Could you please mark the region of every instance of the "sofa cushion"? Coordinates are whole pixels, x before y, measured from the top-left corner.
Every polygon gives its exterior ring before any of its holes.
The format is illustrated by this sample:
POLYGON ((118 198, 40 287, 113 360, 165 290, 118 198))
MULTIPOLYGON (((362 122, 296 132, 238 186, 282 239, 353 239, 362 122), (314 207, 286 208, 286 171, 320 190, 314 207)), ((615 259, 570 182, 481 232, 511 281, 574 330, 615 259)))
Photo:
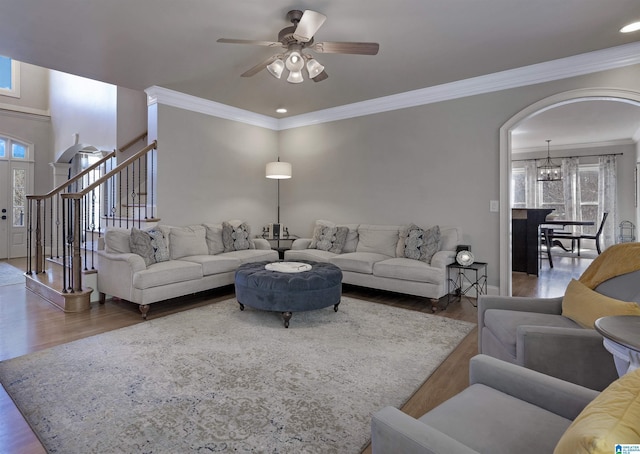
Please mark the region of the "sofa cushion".
POLYGON ((337 226, 333 227, 320 225, 316 225, 309 248, 322 250, 337 253, 341 253, 346 242, 348 231, 348 227, 339 227, 337 226))
POLYGON ((444 274, 444 270, 430 266, 429 264, 421 261, 405 258, 391 258, 375 263, 373 269, 373 274, 376 276, 397 279, 420 282, 439 284, 443 283, 444 274))
POLYGON ((507 310, 489 309, 485 311, 485 325, 495 336, 515 359, 516 353, 517 330, 519 326, 526 325, 550 327, 579 328, 579 325, 567 318, 557 314, 550 314, 507 310))
POLYGON ((133 280, 133 286, 138 289, 144 289, 193 280, 201 279, 203 277, 201 265, 196 263, 178 260, 172 260, 163 262, 152 264, 145 270, 134 273, 133 280))
POLYGON ((592 401, 588 404, 572 423, 561 438, 556 447, 554 454, 582 453, 607 454, 620 451, 615 450, 615 446, 619 444, 629 444, 636 445, 640 444, 640 368, 626 374, 611 384, 592 401))
POLYGON ((455 251, 458 244, 460 244, 462 240, 462 236, 461 232, 458 228, 454 227, 440 226, 440 250, 451 251, 455 251))
POLYGON ((204 226, 200 225, 193 225, 184 227, 175 227, 171 228, 169 237, 170 237, 169 247, 171 259, 174 260, 187 256, 200 255, 208 255, 208 249, 206 239, 206 230, 204 226))
POLYGON ((301 260, 305 260, 323 262, 329 262, 329 260, 337 255, 332 252, 315 249, 293 249, 285 251, 285 259, 291 261, 301 260))
POLYGON ((399 226, 381 225, 369 225, 361 224, 358 228, 358 232, 359 238, 356 252, 362 252, 382 254, 391 257, 395 257, 399 235, 399 226))
POLYGON ((226 252, 221 257, 226 257, 233 258, 239 260, 241 264, 259 261, 265 261, 270 260, 275 262, 279 259, 277 251, 269 249, 268 250, 260 249, 248 249, 236 251, 226 252))
POLYGON ((399 234, 399 239, 397 243, 396 256, 419 260, 430 263, 434 254, 440 250, 440 229, 437 225, 425 230, 414 224, 411 224, 400 229, 399 234))
POLYGON ((105 251, 111 253, 131 253, 130 242, 130 230, 116 227, 108 227, 105 233, 105 251))
POLYGON ((230 221, 226 221, 222 223, 222 239, 224 248, 224 252, 238 251, 243 250, 254 249, 255 247, 250 238, 251 234, 251 230, 248 224, 245 223, 235 224, 230 221))
POLYGON ((616 315, 640 315, 640 306, 634 302, 624 302, 601 294, 591 289, 578 280, 572 279, 567 288, 562 303, 562 315, 571 319, 584 328, 594 329, 594 323, 600 317, 616 315))
POLYGON ((572 421, 528 402, 521 400, 482 384, 474 384, 422 416, 419 420, 467 446, 475 452, 490 453, 509 453, 530 454, 551 453, 559 439, 572 421))
POLYGON ((209 254, 213 255, 218 254, 224 252, 224 245, 222 237, 222 224, 206 224, 205 222, 204 226, 206 230, 206 241, 209 253, 209 254))
POLYGON ((241 263, 239 259, 222 254, 224 255, 200 255, 183 257, 180 261, 186 261, 200 264, 202 268, 202 274, 206 276, 235 271, 241 263))
POLYGON ((329 263, 336 265, 344 271, 348 271, 369 274, 373 274, 373 268, 375 263, 390 258, 387 256, 382 254, 371 252, 355 252, 353 253, 340 254, 329 259, 329 263))
POLYGON ((130 251, 140 256, 144 259, 146 267, 153 263, 166 261, 170 259, 163 232, 158 229, 153 228, 148 230, 141 230, 134 227, 131 231, 130 238, 130 251))
POLYGON ((348 231, 347 236, 345 243, 341 252, 344 253, 355 252, 357 247, 358 241, 358 230, 359 224, 337 224, 331 221, 325 220, 316 220, 316 226, 341 227, 347 227, 348 231))

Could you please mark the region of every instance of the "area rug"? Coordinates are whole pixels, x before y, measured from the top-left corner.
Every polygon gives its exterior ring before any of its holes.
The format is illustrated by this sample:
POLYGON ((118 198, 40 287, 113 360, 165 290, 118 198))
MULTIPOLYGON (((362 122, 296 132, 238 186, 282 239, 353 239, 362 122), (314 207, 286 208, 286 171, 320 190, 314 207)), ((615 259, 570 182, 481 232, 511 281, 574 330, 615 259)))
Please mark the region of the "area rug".
POLYGON ((13 266, 8 264, 4 262, 0 262, 0 286, 11 285, 20 283, 25 284, 25 277, 24 272, 19 270, 13 266))
POLYGON ((333 308, 294 314, 287 330, 279 314, 247 308, 242 312, 234 298, 37 352, 0 363, 0 380, 49 453, 211 453, 359 453, 369 441, 371 414, 387 405, 400 407, 472 329, 474 324, 345 297, 336 313, 333 308))

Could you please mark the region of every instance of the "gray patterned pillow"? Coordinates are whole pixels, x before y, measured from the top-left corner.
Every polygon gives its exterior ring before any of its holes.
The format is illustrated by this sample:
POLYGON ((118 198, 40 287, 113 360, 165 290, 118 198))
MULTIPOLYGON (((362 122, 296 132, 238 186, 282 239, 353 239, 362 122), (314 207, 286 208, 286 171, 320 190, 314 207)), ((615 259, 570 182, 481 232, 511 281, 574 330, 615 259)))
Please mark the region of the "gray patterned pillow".
POLYGON ((133 227, 129 239, 130 248, 132 252, 140 256, 144 259, 146 267, 155 263, 169 260, 169 253, 165 242, 163 233, 159 230, 152 229, 147 232, 133 227))
POLYGON ((401 246, 404 246, 403 251, 403 256, 405 257, 430 263, 433 256, 436 252, 440 250, 440 230, 439 226, 435 226, 428 229, 424 230, 417 226, 412 224, 402 232, 401 242, 401 246))
POLYGON ((316 225, 311 243, 310 243, 309 248, 327 251, 340 254, 346 242, 349 231, 348 227, 335 227, 319 225, 316 225))
POLYGON ((250 227, 245 222, 235 227, 226 221, 222 223, 222 237, 224 249, 224 252, 229 252, 239 250, 255 249, 255 244, 250 239, 250 227))

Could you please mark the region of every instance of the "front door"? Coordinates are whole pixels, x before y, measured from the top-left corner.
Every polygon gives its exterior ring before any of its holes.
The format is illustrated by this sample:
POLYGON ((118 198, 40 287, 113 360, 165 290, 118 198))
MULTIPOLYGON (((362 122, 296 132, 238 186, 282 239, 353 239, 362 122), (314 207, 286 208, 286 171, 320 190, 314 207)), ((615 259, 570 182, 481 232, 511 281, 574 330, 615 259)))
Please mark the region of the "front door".
POLYGON ((25 161, 11 160, 0 160, 0 259, 23 257, 27 256, 27 238, 26 211, 27 207, 26 194, 33 193, 33 180, 32 173, 33 163, 25 161))

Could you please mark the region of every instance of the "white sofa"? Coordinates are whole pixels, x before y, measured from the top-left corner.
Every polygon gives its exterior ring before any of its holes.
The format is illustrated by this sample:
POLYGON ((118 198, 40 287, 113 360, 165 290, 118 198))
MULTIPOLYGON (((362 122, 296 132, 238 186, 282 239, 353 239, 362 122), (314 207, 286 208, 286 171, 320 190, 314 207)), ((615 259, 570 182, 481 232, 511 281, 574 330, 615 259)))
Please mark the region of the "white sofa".
POLYGON ((406 257, 404 251, 408 226, 392 225, 350 224, 338 225, 322 220, 316 222, 314 230, 314 238, 301 238, 294 241, 291 249, 285 252, 285 261, 308 260, 332 263, 341 268, 343 275, 343 283, 430 298, 433 311, 437 310, 439 299, 448 293, 446 266, 455 261, 455 249, 462 240, 462 232, 459 228, 439 226, 440 240, 436 251, 428 261, 406 257), (347 238, 339 253, 336 249, 324 250, 318 247, 317 241, 320 228, 347 228, 347 238))
MULTIPOLYGON (((132 229, 110 228, 105 233, 104 249, 97 252, 98 286, 101 304, 106 300, 106 294, 139 304, 140 311, 145 319, 151 303, 233 284, 235 271, 241 264, 265 260, 278 261, 278 252, 272 249, 265 239, 252 239, 248 249, 236 250, 229 250, 233 245, 225 247, 222 224, 202 224, 183 227, 157 226, 153 231, 161 231, 168 254, 163 261, 147 264, 142 255, 132 252, 131 244, 132 229)), ((230 221, 234 227, 240 226, 240 221, 230 221)))

